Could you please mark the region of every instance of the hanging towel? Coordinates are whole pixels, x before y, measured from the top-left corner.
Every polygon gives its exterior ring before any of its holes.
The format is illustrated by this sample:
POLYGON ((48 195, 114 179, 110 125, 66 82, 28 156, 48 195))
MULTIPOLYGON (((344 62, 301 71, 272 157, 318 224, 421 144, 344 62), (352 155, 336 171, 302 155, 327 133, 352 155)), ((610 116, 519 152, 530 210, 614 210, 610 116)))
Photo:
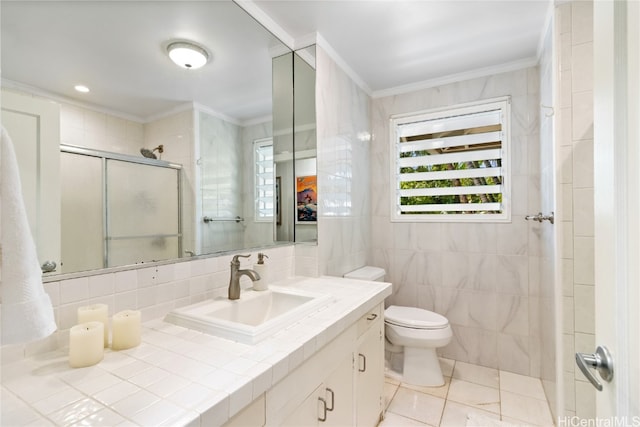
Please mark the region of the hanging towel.
POLYGON ((23 200, 18 166, 13 144, 6 130, 2 127, 0 151, 1 168, 0 173, 0 227, 1 243, 0 247, 1 257, 0 269, 1 305, 1 345, 31 342, 49 336, 57 329, 54 318, 53 308, 49 296, 44 290, 40 266, 34 241, 30 229, 23 200))

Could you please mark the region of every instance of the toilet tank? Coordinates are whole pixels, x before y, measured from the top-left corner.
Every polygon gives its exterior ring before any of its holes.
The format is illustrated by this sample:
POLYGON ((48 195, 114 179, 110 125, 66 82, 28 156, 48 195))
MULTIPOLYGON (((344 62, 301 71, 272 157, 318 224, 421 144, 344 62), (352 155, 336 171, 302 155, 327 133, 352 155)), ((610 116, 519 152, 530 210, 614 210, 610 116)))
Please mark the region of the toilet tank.
POLYGON ((346 278, 360 280, 376 281, 380 282, 384 281, 385 275, 386 273, 384 269, 378 267, 370 266, 365 266, 345 274, 343 277, 346 278))

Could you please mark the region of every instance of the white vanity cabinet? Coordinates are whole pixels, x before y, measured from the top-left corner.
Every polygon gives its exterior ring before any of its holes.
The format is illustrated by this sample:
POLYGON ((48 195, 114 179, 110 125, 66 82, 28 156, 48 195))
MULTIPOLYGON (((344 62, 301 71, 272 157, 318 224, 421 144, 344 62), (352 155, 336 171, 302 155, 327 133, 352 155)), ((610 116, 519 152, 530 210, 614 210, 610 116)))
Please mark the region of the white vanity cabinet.
POLYGON ((366 427, 377 426, 382 417, 383 406, 384 374, 384 324, 382 320, 382 307, 378 306, 362 317, 359 323, 359 334, 355 365, 356 425, 366 427))
POLYGON ((353 403, 354 399, 353 386, 353 360, 350 353, 332 374, 321 384, 296 408, 286 418, 281 425, 288 427, 313 426, 346 426, 353 425, 353 403))
POLYGON ((347 328, 334 339, 316 351, 313 355, 267 391, 264 396, 264 415, 253 412, 252 421, 246 425, 286 426, 296 427, 305 426, 329 427, 334 426, 376 426, 381 418, 383 407, 384 361, 384 342, 382 314, 383 306, 379 303, 347 328))

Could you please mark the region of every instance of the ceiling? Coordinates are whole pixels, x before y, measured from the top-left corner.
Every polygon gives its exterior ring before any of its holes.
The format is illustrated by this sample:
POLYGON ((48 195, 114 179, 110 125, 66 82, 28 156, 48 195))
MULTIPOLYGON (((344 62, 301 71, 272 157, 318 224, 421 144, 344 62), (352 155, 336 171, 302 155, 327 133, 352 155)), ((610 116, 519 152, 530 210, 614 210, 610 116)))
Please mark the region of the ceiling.
MULTIPOLYGON (((46 93, 88 104, 143 122, 194 101, 239 122, 254 121, 271 113, 271 57, 274 50, 282 51, 285 46, 230 0, 196 1, 20 1, 3 0, 0 4, 2 85, 36 88, 46 93), (204 45, 212 54, 213 60, 200 70, 183 70, 171 63, 163 48, 173 39, 189 39, 204 45), (82 95, 74 91, 73 86, 79 83, 89 86, 92 92, 82 95)), ((258 9, 258 18, 291 47, 304 45, 317 32, 328 50, 333 50, 356 80, 371 96, 382 96, 481 74, 536 64, 538 47, 551 0, 464 1, 452 0, 361 0, 357 1, 257 0, 242 3, 258 9)))
POLYGON ((552 2, 548 0, 389 0, 325 1, 304 0, 298 1, 254 0, 255 4, 295 40, 302 40, 311 33, 318 32, 361 80, 362 85, 374 96, 382 96, 484 73, 494 72, 501 69, 521 67, 537 63, 538 48, 552 2))
POLYGON ((274 49, 282 52, 286 47, 231 0, 199 1, 57 1, 18 1, 4 0, 0 2, 2 79, 3 86, 17 83, 84 104, 99 106, 104 110, 143 122, 193 102, 204 105, 216 112, 240 122, 271 114, 271 53, 274 49), (165 49, 169 41, 185 38, 205 46, 212 58, 205 67, 195 70, 182 69, 171 62, 165 49), (76 84, 87 85, 91 91, 80 95, 73 89, 76 84))

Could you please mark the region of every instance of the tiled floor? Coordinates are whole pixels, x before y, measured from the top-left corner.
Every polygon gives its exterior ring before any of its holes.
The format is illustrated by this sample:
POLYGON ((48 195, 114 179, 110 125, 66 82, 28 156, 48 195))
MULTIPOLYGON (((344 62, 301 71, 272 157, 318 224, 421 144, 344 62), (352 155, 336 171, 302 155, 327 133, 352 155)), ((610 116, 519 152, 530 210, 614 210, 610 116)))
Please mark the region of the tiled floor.
POLYGON ((472 414, 472 426, 553 426, 552 418, 541 383, 539 379, 441 358, 441 364, 446 383, 440 387, 420 387, 402 383, 390 376, 385 377, 385 398, 387 406, 386 417, 379 427, 428 426, 443 426, 466 427, 468 414, 472 414), (503 421, 495 423, 491 420, 503 421))

